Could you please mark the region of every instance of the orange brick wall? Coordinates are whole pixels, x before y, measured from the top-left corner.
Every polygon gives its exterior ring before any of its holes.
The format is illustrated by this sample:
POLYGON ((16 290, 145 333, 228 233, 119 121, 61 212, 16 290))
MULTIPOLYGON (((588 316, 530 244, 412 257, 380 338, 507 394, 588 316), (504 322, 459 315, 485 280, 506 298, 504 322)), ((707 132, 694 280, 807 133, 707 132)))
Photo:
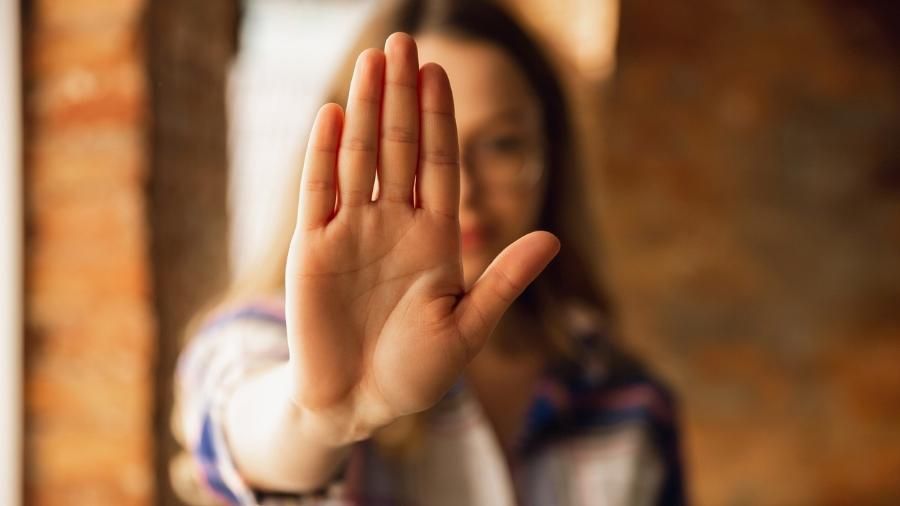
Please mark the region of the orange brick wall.
MULTIPOLYGON (((900 82, 876 23, 834 6, 841 2, 708 0, 681 3, 635 0, 622 3, 621 37, 611 102, 595 115, 609 131, 609 149, 596 173, 610 281, 625 323, 626 337, 677 389, 683 401, 686 452, 692 496, 701 504, 886 504, 900 499, 899 361, 900 209, 896 132, 900 130, 900 82)), ((212 3, 75 0, 27 2, 25 15, 27 248, 26 297, 26 484, 29 504, 142 504, 175 502, 165 483, 154 483, 154 445, 158 454, 156 474, 163 481, 172 446, 165 436, 171 372, 183 323, 221 282, 224 265, 224 74, 231 51, 234 12, 212 3), (153 75, 155 119, 150 150, 148 68, 153 75), (148 63, 141 36, 147 25, 159 44, 148 63), (151 291, 149 214, 154 223, 155 303, 151 291), (153 23, 144 24, 141 11, 152 5, 153 23), (152 158, 155 182, 146 182, 152 158)))
POLYGON ((900 504, 900 200, 900 76, 896 61, 897 3, 870 1, 695 0, 691 2, 622 1, 618 70, 613 82, 608 152, 597 197, 603 208, 610 274, 630 340, 675 386, 682 399, 690 489, 700 505, 900 504))
POLYGON ((26 489, 28 504, 139 505, 153 502, 152 436, 154 343, 154 320, 151 307, 145 192, 147 114, 143 49, 140 35, 142 0, 106 2, 88 0, 42 1, 28 2, 25 8, 26 220, 26 489))

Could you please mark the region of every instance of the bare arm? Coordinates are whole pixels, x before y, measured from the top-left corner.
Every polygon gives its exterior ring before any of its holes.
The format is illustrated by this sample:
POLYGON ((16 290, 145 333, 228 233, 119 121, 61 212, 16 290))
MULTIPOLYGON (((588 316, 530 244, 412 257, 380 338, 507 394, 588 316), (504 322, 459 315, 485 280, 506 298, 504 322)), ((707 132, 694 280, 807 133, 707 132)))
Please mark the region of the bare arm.
POLYGON ((225 433, 237 466, 246 482, 255 489, 288 492, 306 492, 314 490, 328 482, 347 453, 350 442, 328 442, 312 424, 306 423, 311 421, 291 399, 289 394, 292 382, 288 364, 283 364, 251 377, 239 386, 228 401, 225 414, 225 433))

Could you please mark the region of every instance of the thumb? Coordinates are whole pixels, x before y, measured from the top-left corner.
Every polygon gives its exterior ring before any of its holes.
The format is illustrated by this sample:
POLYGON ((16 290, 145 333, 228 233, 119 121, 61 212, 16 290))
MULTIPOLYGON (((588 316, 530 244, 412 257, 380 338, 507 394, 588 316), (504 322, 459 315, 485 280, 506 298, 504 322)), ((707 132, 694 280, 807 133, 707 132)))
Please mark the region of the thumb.
POLYGON ((540 273, 556 255, 560 248, 559 240, 550 232, 538 231, 525 235, 504 249, 492 262, 467 294, 462 299, 456 309, 458 328, 469 349, 468 356, 474 356, 480 349, 509 306, 540 273))

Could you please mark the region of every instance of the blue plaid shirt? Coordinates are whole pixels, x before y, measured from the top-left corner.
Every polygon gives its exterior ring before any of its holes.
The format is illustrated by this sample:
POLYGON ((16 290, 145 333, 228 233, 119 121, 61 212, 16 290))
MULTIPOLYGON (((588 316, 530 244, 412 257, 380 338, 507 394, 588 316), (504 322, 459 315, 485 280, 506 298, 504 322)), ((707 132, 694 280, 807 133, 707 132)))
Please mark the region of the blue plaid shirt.
POLYGON ((234 307, 210 319, 190 341, 180 357, 177 381, 176 434, 186 449, 173 476, 175 486, 188 502, 239 504, 382 505, 429 504, 505 505, 684 504, 685 498, 673 398, 666 388, 633 361, 620 370, 612 370, 603 358, 611 345, 596 326, 582 325, 572 333, 581 350, 578 361, 561 361, 548 368, 533 394, 524 433, 517 446, 512 467, 507 464, 478 403, 462 379, 431 411, 423 453, 408 463, 381 455, 377 445, 367 440, 356 445, 336 480, 315 494, 298 495, 266 493, 248 487, 235 466, 223 433, 223 408, 230 392, 248 375, 288 360, 283 306, 270 301, 234 307))

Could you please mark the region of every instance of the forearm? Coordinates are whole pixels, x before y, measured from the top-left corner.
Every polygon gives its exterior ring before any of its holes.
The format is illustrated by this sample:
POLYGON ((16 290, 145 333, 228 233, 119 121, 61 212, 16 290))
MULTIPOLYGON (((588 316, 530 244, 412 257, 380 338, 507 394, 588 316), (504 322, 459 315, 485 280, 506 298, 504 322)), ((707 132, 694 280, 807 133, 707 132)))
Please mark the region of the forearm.
POLYGON ((304 492, 314 490, 329 482, 349 450, 349 445, 326 444, 316 433, 311 422, 290 399, 289 371, 286 363, 248 378, 232 394, 226 406, 224 425, 225 434, 236 466, 245 480, 251 487, 262 490, 285 492, 304 492))

